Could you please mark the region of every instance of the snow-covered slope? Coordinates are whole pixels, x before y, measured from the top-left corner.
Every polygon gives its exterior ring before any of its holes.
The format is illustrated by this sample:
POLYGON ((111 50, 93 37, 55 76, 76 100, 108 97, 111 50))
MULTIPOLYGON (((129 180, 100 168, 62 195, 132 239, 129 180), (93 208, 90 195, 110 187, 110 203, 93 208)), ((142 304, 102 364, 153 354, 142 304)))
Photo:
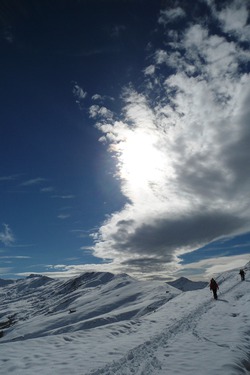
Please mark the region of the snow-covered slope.
POLYGON ((24 280, 19 280, 15 283, 0 289, 1 304, 0 313, 0 319, 4 321, 11 316, 16 323, 5 331, 1 342, 14 341, 62 333, 79 331, 122 321, 128 321, 150 313, 180 293, 178 290, 161 282, 143 282, 133 279, 125 274, 115 276, 111 273, 93 272, 84 274, 78 277, 64 281, 54 280, 43 276, 34 277, 33 275, 24 280))
POLYGON ((14 280, 9 280, 1 279, 0 277, 0 287, 5 286, 9 284, 15 283, 14 282, 14 280))
POLYGON ((135 280, 126 275, 114 275, 107 273, 89 273, 70 280, 55 280, 38 277, 21 280, 13 284, 0 288, 0 322, 6 322, 11 315, 13 320, 9 327, 2 329, 4 334, 0 341, 0 367, 3 374, 30 375, 36 374, 127 375, 133 374, 148 375, 178 374, 189 375, 219 375, 250 374, 250 290, 247 269, 245 282, 240 281, 238 270, 223 273, 218 279, 220 288, 218 301, 213 300, 209 288, 183 293, 179 290, 159 281, 149 282, 135 280))

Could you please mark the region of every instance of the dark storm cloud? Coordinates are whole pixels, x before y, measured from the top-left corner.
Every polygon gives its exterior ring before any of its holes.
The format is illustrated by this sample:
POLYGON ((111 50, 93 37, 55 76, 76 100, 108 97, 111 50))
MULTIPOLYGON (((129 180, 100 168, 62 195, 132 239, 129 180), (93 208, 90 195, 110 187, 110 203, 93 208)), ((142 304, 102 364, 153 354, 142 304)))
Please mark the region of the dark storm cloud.
MULTIPOLYGON (((208 212, 204 207, 204 212, 199 212, 187 215, 177 219, 169 218, 156 219, 152 224, 144 223, 134 229, 133 225, 133 221, 130 221, 131 227, 125 222, 121 222, 116 231, 111 237, 113 244, 113 249, 123 254, 127 254, 129 263, 130 262, 129 255, 137 256, 141 255, 142 257, 147 254, 154 256, 162 262, 170 262, 174 260, 174 254, 175 250, 183 248, 187 251, 200 246, 222 236, 226 236, 236 232, 241 229, 245 221, 239 217, 222 212, 208 212)), ((138 264, 141 262, 137 260, 138 264)))

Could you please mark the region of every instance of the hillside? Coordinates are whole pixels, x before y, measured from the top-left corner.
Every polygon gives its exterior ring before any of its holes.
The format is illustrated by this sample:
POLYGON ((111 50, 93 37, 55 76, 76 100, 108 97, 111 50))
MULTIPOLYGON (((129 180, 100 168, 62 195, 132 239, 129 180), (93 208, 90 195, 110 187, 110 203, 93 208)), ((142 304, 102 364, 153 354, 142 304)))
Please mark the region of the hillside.
POLYGON ((10 325, 2 329, 3 336, 0 340, 0 360, 2 373, 21 375, 41 374, 122 375, 136 374, 145 375, 200 374, 209 375, 214 374, 219 375, 248 374, 250 369, 250 347, 249 338, 250 316, 250 299, 248 271, 245 282, 241 282, 237 269, 224 273, 217 278, 220 286, 219 299, 214 302, 208 288, 183 293, 178 289, 159 281, 152 282, 138 281, 124 274, 115 276, 109 273, 87 273, 69 280, 55 280, 41 276, 24 279, 0 288, 0 324, 8 322, 11 316, 10 325))
POLYGON ((14 281, 13 280, 9 280, 3 279, 0 278, 0 287, 8 285, 14 283, 14 281))
POLYGON ((79 331, 122 321, 130 321, 152 312, 180 293, 177 289, 160 282, 143 282, 133 279, 127 275, 123 274, 116 276, 110 273, 93 272, 84 274, 78 277, 64 281, 56 280, 42 276, 32 276, 0 289, 1 304, 0 317, 1 321, 7 321, 10 316, 15 322, 12 327, 5 331, 1 342, 26 339, 69 332, 79 331))

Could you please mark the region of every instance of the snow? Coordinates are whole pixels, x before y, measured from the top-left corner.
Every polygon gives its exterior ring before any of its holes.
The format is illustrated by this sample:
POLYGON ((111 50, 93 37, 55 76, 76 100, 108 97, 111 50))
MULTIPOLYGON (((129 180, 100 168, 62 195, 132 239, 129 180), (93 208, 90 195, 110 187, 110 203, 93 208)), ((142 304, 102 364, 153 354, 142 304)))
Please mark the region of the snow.
POLYGON ((0 340, 0 366, 2 374, 31 375, 37 374, 120 375, 178 374, 187 375, 233 375, 250 373, 250 297, 248 271, 250 267, 249 262, 246 266, 246 280, 241 282, 238 268, 227 272, 216 278, 220 287, 217 302, 213 299, 208 287, 198 290, 182 291, 161 281, 139 281, 125 274, 115 275, 108 273, 85 273, 79 277, 68 280, 53 279, 33 275, 29 278, 0 287, 0 324, 8 321, 9 316, 15 323, 3 329, 3 336, 0 340))

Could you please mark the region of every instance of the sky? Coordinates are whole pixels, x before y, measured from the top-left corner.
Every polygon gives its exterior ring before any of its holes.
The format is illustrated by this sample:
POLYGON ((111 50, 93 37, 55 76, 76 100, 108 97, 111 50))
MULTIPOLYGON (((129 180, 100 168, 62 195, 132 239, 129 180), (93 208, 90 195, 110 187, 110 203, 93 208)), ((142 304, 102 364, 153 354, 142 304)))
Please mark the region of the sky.
POLYGON ((249 74, 250 48, 249 4, 247 0, 220 1, 200 0, 193 4, 189 1, 127 0, 74 0, 68 1, 26 0, 1 0, 0 7, 1 88, 0 137, 0 278, 13 278, 39 273, 56 277, 71 276, 90 270, 124 272, 140 278, 169 279, 183 275, 195 279, 206 279, 212 274, 245 264, 250 258, 250 153, 249 103, 250 95, 249 74))

